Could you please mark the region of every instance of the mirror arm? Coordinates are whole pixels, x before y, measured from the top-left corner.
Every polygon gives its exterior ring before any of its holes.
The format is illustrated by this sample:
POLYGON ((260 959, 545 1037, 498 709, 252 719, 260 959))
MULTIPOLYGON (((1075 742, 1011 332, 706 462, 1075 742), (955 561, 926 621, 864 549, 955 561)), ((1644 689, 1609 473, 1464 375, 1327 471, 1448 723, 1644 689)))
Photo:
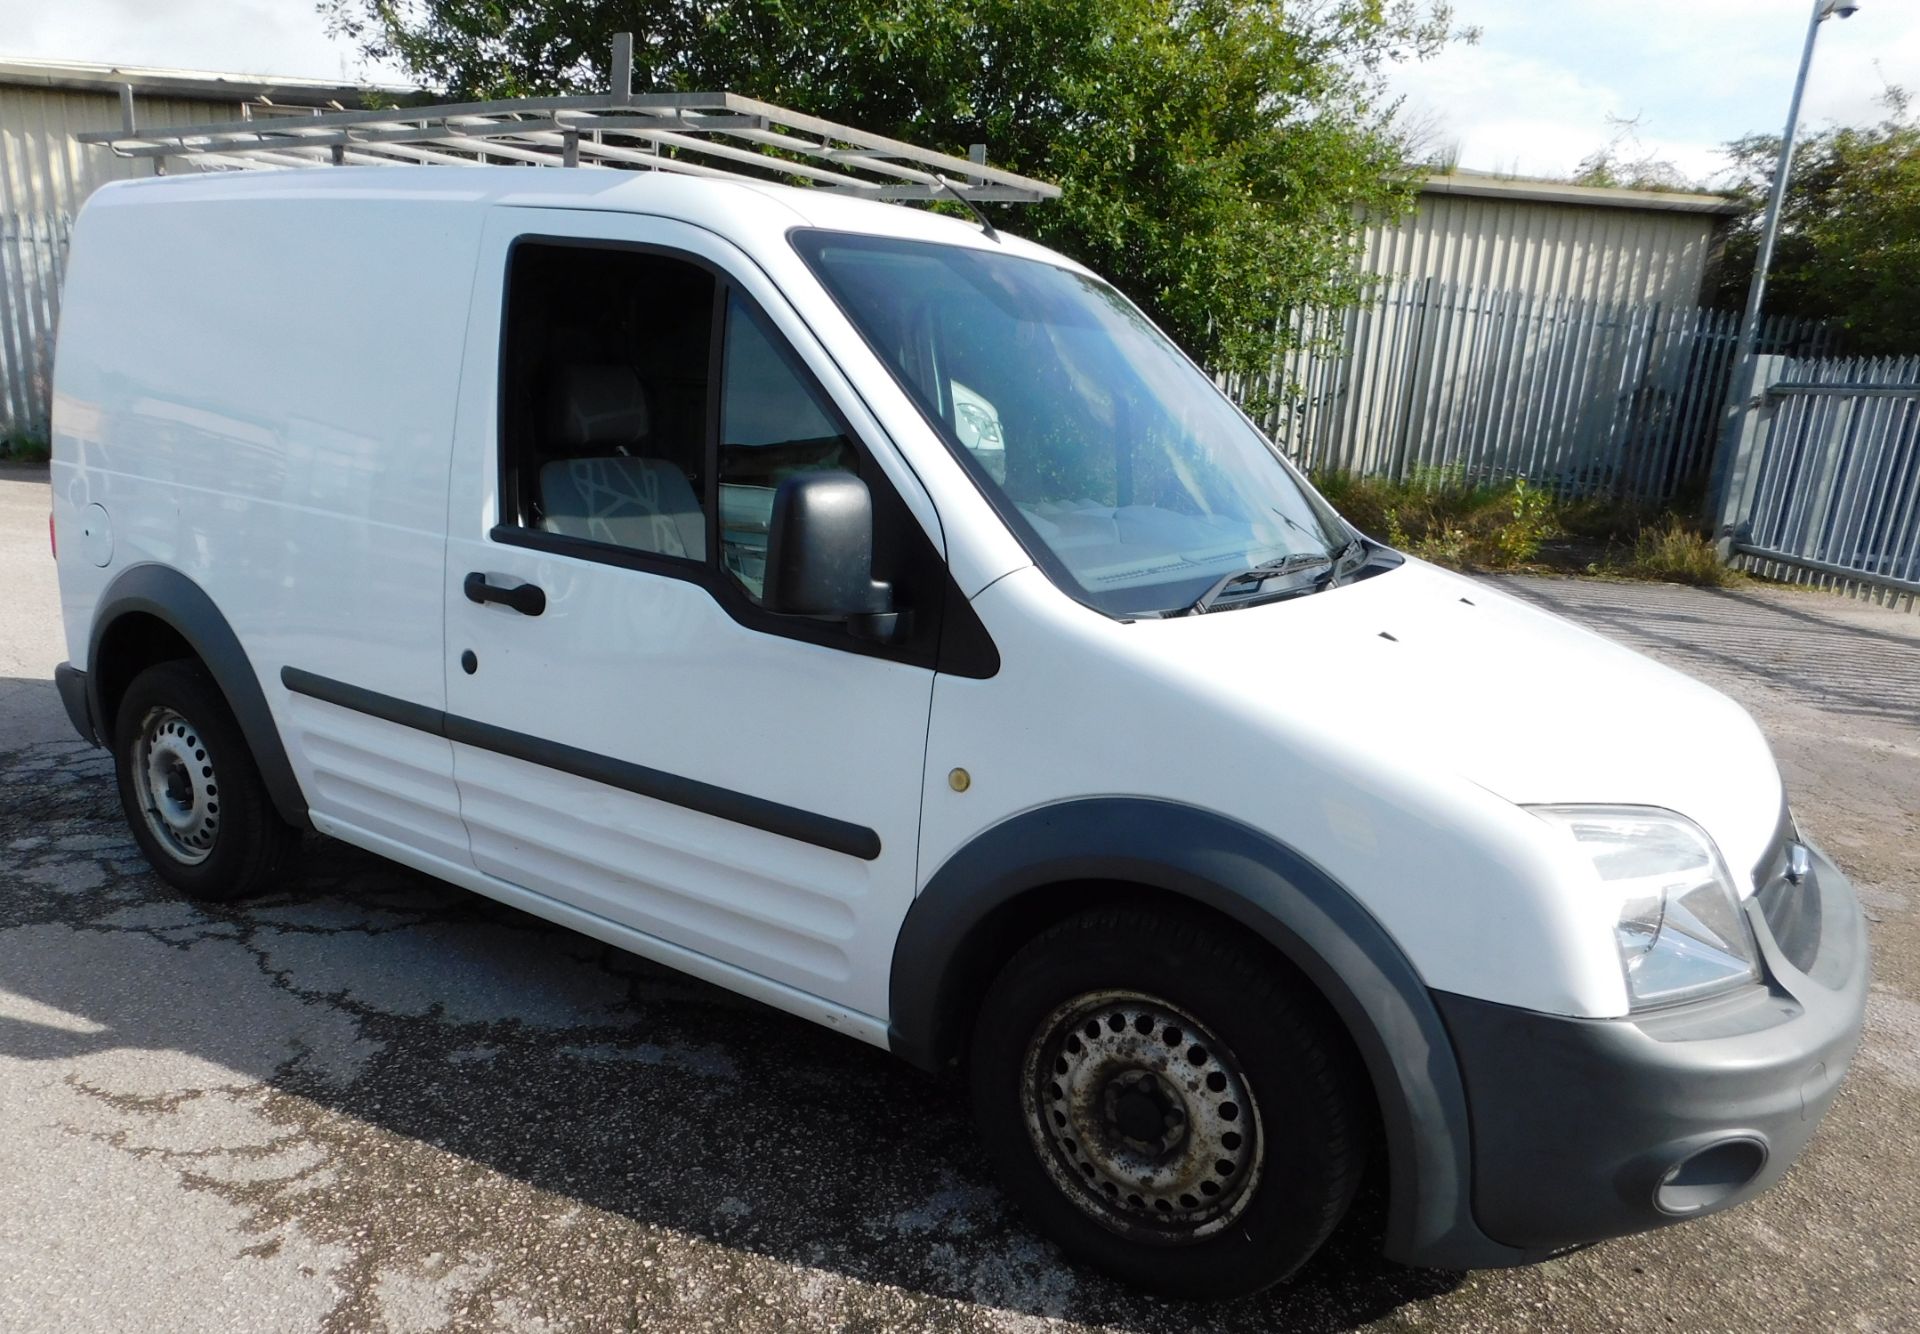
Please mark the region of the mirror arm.
POLYGON ((845 624, 848 632, 852 637, 867 641, 890 645, 904 642, 912 634, 913 620, 912 611, 894 608, 892 583, 876 580, 871 583, 871 610, 847 616, 845 624))
POLYGON ((852 638, 888 645, 900 644, 912 635, 913 619, 911 611, 894 611, 863 613, 850 617, 845 624, 848 632, 852 638))

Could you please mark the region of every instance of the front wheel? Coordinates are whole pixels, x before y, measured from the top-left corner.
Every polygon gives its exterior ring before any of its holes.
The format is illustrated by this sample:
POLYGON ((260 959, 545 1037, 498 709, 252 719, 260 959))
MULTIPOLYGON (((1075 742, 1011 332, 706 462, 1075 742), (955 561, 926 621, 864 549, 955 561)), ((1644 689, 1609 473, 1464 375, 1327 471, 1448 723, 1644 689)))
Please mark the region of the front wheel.
POLYGON ((1183 1296, 1230 1297, 1254 1292, 1290 1275, 1316 1251, 1349 1206, 1363 1167, 1362 1105, 1344 1036, 1282 964, 1228 932, 1183 915, 1110 908, 1082 914, 1045 931, 1013 958, 991 987, 975 1027, 971 1067, 973 1109, 991 1158, 1012 1198, 1071 1255, 1140 1285, 1183 1296))
POLYGON ((250 751, 221 691, 202 667, 191 661, 168 661, 146 668, 128 685, 115 717, 114 753, 120 798, 135 839, 159 875, 186 895, 208 901, 232 901, 267 889, 299 836, 275 811, 250 751))

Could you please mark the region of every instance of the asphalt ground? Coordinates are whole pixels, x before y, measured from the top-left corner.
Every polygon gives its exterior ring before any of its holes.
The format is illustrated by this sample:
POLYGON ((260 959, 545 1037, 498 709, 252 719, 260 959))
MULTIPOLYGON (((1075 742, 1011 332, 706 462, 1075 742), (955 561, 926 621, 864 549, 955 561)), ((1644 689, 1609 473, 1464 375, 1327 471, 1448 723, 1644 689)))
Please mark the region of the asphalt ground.
POLYGON ((1733 1212, 1522 1270, 1464 1274, 1407 1270, 1378 1259, 1375 1197, 1291 1285, 1238 1304, 1165 1303, 1064 1263, 995 1193, 957 1094, 871 1049, 317 837, 278 893, 230 912, 186 905, 146 869, 123 827, 105 755, 73 739, 49 680, 61 644, 43 475, 0 473, 0 1326, 6 1331, 578 1329, 1297 1330, 1920 1330, 1920 619, 1818 594, 1751 587, 1728 593, 1574 580, 1507 580, 1509 588, 1707 679, 1749 706, 1773 740, 1803 825, 1855 877, 1872 920, 1876 977, 1861 1056, 1808 1154, 1776 1190, 1733 1212))

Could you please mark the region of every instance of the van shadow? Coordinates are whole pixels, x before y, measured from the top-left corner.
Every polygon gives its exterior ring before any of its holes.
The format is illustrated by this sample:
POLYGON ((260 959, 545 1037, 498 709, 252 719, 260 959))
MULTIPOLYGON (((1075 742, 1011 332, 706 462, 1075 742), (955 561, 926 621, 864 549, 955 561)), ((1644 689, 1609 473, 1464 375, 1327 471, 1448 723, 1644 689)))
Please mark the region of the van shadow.
MULTIPOLYGON (((356 1248, 356 1270, 371 1274, 451 1251, 547 1292, 587 1285, 670 1246, 711 1270, 704 1283, 807 1292, 806 1271, 825 1271, 891 1291, 893 1323, 931 1298, 1132 1330, 1346 1330, 1457 1286, 1460 1276, 1398 1267, 1378 1258, 1378 1190, 1294 1282, 1256 1298, 1216 1305, 1164 1302, 1065 1262, 1003 1202, 985 1170, 960 1092, 867 1047, 330 841, 309 838, 282 892, 232 910, 185 905, 146 869, 124 829, 103 752, 45 740, 0 755, 0 1064, 48 1063, 78 1098, 100 1096, 137 1124, 169 1116, 195 1088, 247 1086, 258 1113, 307 1165, 282 1183, 262 1169, 229 1190, 202 1165, 180 1170, 182 1188, 223 1190, 249 1217, 237 1236, 287 1224, 356 1248)), ((793 1318, 823 1318, 798 1296, 793 1318)))

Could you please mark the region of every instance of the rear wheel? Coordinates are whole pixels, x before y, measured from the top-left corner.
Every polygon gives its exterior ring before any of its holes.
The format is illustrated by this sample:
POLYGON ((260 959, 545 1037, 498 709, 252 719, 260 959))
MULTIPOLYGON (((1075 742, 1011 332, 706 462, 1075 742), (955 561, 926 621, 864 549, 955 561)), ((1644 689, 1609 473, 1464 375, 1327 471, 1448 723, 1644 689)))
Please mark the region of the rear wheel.
POLYGON ((1349 1206, 1363 1167, 1361 1106, 1346 1044, 1322 1008, 1279 963, 1226 931, 1178 914, 1112 908, 1079 915, 1048 930, 1013 957, 991 988, 975 1026, 971 1071, 973 1107, 989 1152, 1009 1193, 1069 1254, 1143 1286, 1178 1295, 1228 1297, 1256 1291, 1290 1275, 1315 1252, 1349 1206))
POLYGON ((189 896, 212 901, 232 901, 267 889, 299 836, 275 811, 250 752, 219 688, 196 662, 170 661, 147 668, 131 682, 116 712, 114 750, 120 797, 137 843, 161 877, 189 896))

